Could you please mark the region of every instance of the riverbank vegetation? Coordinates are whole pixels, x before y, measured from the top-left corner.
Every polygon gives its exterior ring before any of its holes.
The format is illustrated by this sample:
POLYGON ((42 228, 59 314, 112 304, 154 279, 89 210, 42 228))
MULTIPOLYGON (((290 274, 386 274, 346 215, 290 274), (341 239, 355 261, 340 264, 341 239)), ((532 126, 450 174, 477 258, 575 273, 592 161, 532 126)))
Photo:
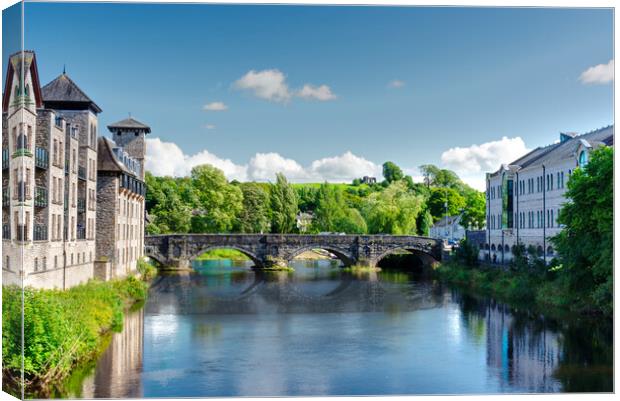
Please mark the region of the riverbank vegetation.
POLYGON ((239 251, 235 249, 225 248, 220 249, 213 249, 206 252, 198 256, 195 260, 218 260, 227 259, 241 261, 245 261, 250 259, 246 255, 239 251))
MULTIPOLYGON (((26 394, 41 394, 45 397, 45 392, 49 385, 64 380, 75 367, 96 357, 99 353, 108 333, 121 331, 124 311, 146 299, 148 286, 147 282, 133 277, 105 282, 93 280, 65 291, 27 288, 24 289, 24 345, 23 354, 24 376, 26 394)), ((22 317, 21 288, 16 286, 4 286, 2 293, 2 331, 3 377, 5 384, 5 390, 13 390, 18 396, 22 361, 22 317)))
POLYGON ((613 314, 613 147, 604 147, 591 153, 589 163, 583 168, 576 168, 567 184, 566 202, 560 212, 559 221, 565 228, 551 240, 557 251, 557 257, 546 266, 534 247, 517 246, 513 252, 514 258, 506 270, 496 266, 478 266, 477 254, 478 250, 466 241, 462 242, 455 256, 456 263, 445 263, 436 270, 441 279, 513 303, 529 303, 541 310, 553 310, 588 315, 600 315, 610 318, 613 314))
POLYGON ((445 216, 447 201, 449 215, 460 214, 464 208, 462 221, 469 227, 478 228, 483 226, 485 218, 484 195, 462 182, 454 172, 427 165, 420 167, 424 174, 424 182, 416 183, 392 162, 386 162, 383 166, 384 181, 371 184, 362 183, 358 178, 350 184, 313 183, 305 184, 290 184, 284 175, 278 173, 275 183, 227 181, 223 172, 209 165, 203 165, 193 168, 189 177, 156 177, 146 173, 147 188, 146 207, 151 220, 146 231, 151 234, 180 233, 300 233, 409 234, 428 235, 432 224, 445 216))

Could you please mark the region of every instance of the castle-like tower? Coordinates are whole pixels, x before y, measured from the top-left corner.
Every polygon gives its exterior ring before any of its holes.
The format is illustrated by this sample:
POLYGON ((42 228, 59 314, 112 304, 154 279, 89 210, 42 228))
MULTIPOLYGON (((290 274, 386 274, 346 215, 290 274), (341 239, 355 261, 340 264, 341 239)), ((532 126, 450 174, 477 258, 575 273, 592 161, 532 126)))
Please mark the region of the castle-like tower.
POLYGON ((31 51, 23 51, 10 56, 3 101, 3 141, 2 145, 3 167, 3 283, 31 285, 36 287, 65 288, 87 280, 93 276, 95 253, 96 207, 97 114, 102 110, 64 73, 42 88, 40 87, 35 54, 31 51))
POLYGON ((150 127, 132 118, 129 118, 107 126, 114 140, 99 137, 99 144, 97 196, 99 200, 97 242, 98 267, 97 272, 104 279, 126 275, 136 270, 138 259, 143 256, 145 203, 144 163, 146 150, 145 135, 150 133, 150 127))

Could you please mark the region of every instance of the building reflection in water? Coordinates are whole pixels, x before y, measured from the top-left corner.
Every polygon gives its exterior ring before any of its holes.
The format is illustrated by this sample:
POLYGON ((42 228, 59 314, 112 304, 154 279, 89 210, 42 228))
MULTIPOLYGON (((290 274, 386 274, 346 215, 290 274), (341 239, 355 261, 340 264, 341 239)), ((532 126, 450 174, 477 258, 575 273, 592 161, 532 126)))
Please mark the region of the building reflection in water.
POLYGON ((87 398, 139 398, 143 396, 142 380, 140 376, 142 371, 143 357, 144 317, 144 309, 125 314, 123 329, 121 333, 114 333, 109 345, 98 361, 94 374, 85 380, 82 387, 82 397, 87 398))

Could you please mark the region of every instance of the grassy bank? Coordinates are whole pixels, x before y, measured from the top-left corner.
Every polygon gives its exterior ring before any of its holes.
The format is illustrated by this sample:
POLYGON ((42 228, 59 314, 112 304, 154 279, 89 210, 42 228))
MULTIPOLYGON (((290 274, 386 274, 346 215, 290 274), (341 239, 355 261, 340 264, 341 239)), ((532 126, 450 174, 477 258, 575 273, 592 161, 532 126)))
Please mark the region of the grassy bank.
MULTIPOLYGON (((27 394, 44 394, 49 385, 60 381, 67 377, 74 368, 95 358, 99 353, 108 333, 122 331, 123 312, 133 305, 146 299, 148 286, 146 282, 133 277, 105 282, 93 280, 65 291, 25 288, 24 293, 24 375, 27 394)), ((14 286, 4 286, 2 293, 3 302, 2 317, 3 377, 5 381, 5 390, 15 389, 18 394, 21 365, 21 288, 14 286)))
POLYGON ((496 299, 516 307, 524 307, 558 317, 569 314, 586 315, 607 315, 574 297, 562 276, 555 276, 551 273, 546 275, 535 274, 524 271, 505 270, 498 267, 467 267, 455 262, 447 262, 440 265, 434 272, 437 278, 445 282, 478 294, 491 296, 496 299))
POLYGON ((248 256, 239 251, 235 249, 224 248, 222 249, 214 249, 206 252, 196 258, 196 260, 220 260, 224 259, 237 260, 241 261, 250 260, 248 256))

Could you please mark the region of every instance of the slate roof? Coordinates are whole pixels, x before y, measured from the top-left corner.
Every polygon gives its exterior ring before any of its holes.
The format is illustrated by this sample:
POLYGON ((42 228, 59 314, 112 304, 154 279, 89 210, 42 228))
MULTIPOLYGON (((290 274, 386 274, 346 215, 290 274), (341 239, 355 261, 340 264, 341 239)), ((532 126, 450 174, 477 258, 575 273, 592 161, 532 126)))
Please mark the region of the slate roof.
POLYGON ((87 107, 98 113, 102 111, 97 104, 88 97, 66 73, 63 73, 49 83, 42 87, 43 101, 47 107, 51 108, 81 109, 87 107))
POLYGON ((98 137, 98 147, 97 170, 100 171, 124 172, 131 175, 135 175, 116 157, 113 150, 117 145, 110 139, 103 137, 98 137))
POLYGON ((540 166, 543 164, 550 165, 565 159, 572 157, 576 157, 575 153, 580 145, 591 147, 596 147, 602 145, 613 145, 614 128, 613 124, 581 135, 569 134, 564 142, 556 143, 543 147, 536 148, 527 154, 508 164, 511 166, 519 166, 521 169, 540 166))
POLYGON ((143 130, 147 133, 152 132, 149 126, 140 122, 131 117, 125 119, 111 124, 107 126, 110 131, 125 130, 130 131, 139 130, 143 130))

